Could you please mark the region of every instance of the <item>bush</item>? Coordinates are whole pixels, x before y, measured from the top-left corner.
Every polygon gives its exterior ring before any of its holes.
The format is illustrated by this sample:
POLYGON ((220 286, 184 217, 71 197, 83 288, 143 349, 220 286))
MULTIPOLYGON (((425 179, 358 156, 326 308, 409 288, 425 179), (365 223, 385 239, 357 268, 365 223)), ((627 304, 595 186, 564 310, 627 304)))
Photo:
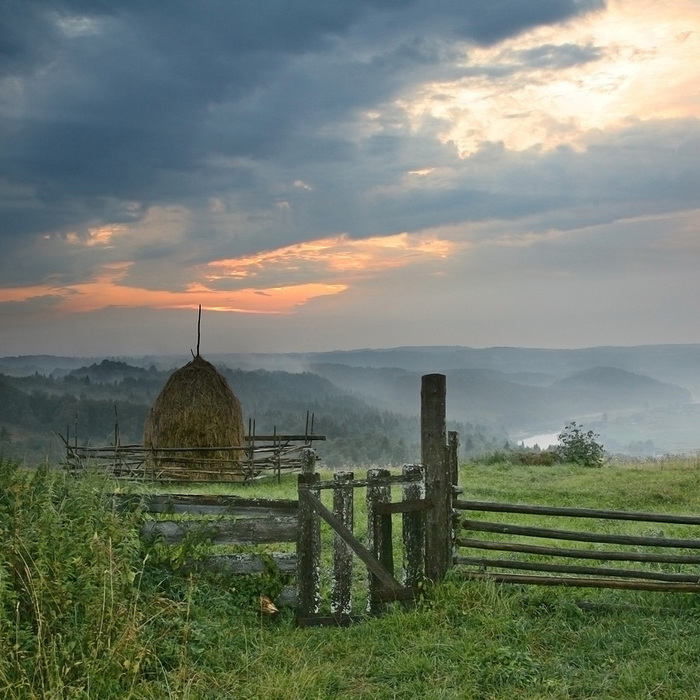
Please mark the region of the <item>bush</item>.
POLYGON ((584 432, 583 426, 578 425, 574 420, 566 425, 562 432, 558 435, 559 445, 558 451, 564 461, 587 467, 602 466, 604 459, 604 446, 598 442, 600 436, 591 430, 584 432))

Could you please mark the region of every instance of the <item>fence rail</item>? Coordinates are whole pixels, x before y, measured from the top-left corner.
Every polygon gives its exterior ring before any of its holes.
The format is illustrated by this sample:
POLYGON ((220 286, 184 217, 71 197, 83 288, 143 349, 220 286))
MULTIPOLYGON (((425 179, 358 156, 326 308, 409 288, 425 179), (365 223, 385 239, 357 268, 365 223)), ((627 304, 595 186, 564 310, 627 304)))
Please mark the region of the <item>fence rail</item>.
MULTIPOLYGON (((550 528, 463 518, 456 520, 461 532, 455 537, 456 554, 453 563, 464 568, 463 572, 468 578, 494 580, 498 582, 561 586, 570 586, 687 592, 700 592, 700 539, 666 536, 662 533, 654 536, 550 528), (589 547, 549 546, 534 544, 529 540, 540 538, 580 543, 589 547), (651 565, 655 568, 628 567, 616 568, 589 564, 593 560, 600 562, 613 561, 651 565), (465 555, 460 552, 464 549, 508 553, 509 557, 465 555), (463 535, 464 531, 494 534, 494 539, 488 540, 463 535), (600 544, 618 545, 627 549, 613 550, 599 550, 594 547, 600 544), (566 559, 579 559, 586 563, 559 563, 558 557, 566 559), (685 550, 693 553, 668 553, 666 549, 685 550), (643 547, 651 551, 638 551, 643 547)), ((473 501, 455 499, 453 505, 456 514, 466 511, 635 522, 697 527, 700 523, 700 516, 657 513, 473 501)))
POLYGON ((281 474, 300 471, 310 456, 312 441, 326 440, 324 435, 295 435, 248 436, 246 446, 192 447, 171 447, 147 448, 141 445, 87 446, 78 445, 61 436, 65 447, 64 469, 76 472, 85 470, 94 465, 119 479, 162 481, 221 481, 246 482, 271 475, 280 478, 281 474))

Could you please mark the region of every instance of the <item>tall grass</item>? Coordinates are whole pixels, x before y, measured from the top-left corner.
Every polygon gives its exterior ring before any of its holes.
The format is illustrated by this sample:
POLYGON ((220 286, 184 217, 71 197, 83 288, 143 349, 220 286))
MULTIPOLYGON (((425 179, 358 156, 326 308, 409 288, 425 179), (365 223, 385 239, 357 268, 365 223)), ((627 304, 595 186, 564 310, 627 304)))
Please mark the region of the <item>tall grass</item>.
POLYGON ((96 479, 71 479, 44 466, 32 471, 20 470, 14 463, 4 461, 0 465, 0 608, 0 694, 4 697, 61 697, 82 694, 94 697, 124 689, 134 669, 143 663, 140 640, 144 623, 144 614, 138 602, 141 565, 138 529, 105 507, 104 482, 96 479))
POLYGON ((205 554, 206 547, 195 541, 187 551, 157 542, 144 544, 138 535, 144 514, 138 511, 123 513, 113 510, 109 496, 120 485, 96 474, 73 477, 45 465, 28 471, 9 461, 0 461, 0 699, 50 698, 184 697, 197 674, 195 667, 202 655, 214 653, 218 663, 238 645, 238 631, 259 622, 255 603, 261 593, 274 593, 277 581, 269 575, 229 579, 204 570, 180 567, 190 554, 205 554))

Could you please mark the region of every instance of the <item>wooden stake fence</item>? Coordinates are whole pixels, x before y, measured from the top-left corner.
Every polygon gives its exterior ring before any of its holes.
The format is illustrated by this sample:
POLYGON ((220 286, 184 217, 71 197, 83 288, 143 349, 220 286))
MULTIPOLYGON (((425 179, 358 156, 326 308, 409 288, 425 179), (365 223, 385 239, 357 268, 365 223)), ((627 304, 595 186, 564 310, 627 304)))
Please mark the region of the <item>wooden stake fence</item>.
POLYGON ((193 480, 192 474, 196 473, 198 481, 247 482, 265 476, 275 476, 279 482, 282 472, 296 472, 301 470, 306 452, 315 441, 324 441, 326 436, 309 433, 307 415, 307 432, 303 434, 278 434, 276 428, 272 435, 255 435, 254 423, 244 446, 194 447, 165 447, 149 449, 137 444, 120 445, 118 427, 115 423, 115 444, 104 446, 78 445, 77 424, 72 439, 68 428, 65 436, 59 435, 64 444, 65 452, 64 469, 78 473, 94 466, 117 478, 128 480, 163 481, 185 482, 193 480), (229 454, 231 458, 225 458, 221 455, 229 454))

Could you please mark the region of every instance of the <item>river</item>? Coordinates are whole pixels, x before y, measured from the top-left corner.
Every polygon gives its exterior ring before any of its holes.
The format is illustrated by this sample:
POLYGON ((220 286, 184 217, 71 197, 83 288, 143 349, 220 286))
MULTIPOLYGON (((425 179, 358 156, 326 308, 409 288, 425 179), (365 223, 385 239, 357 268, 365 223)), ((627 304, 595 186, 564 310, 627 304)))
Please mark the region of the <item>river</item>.
POLYGON ((525 438, 521 440, 518 440, 518 444, 522 444, 527 448, 531 448, 537 445, 542 449, 547 449, 552 446, 557 446, 559 442, 558 438, 559 432, 554 433, 540 434, 525 438))

